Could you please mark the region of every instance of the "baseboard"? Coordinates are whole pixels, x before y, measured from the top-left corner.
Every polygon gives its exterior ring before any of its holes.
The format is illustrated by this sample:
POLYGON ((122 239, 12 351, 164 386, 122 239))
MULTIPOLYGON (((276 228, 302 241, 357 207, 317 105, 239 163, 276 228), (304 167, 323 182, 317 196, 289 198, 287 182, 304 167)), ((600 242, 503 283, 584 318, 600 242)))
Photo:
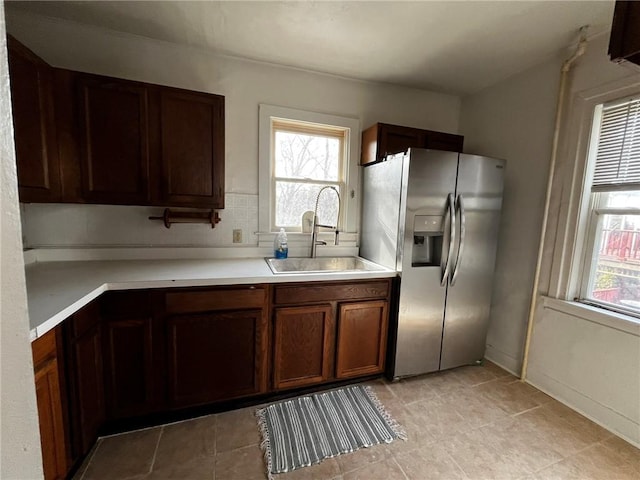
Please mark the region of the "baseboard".
POLYGON ((509 372, 518 377, 520 377, 521 364, 521 360, 511 356, 501 351, 490 345, 487 344, 484 357, 509 372))
POLYGON ((567 385, 551 377, 530 364, 528 368, 526 382, 601 426, 640 449, 640 425, 632 420, 567 385))

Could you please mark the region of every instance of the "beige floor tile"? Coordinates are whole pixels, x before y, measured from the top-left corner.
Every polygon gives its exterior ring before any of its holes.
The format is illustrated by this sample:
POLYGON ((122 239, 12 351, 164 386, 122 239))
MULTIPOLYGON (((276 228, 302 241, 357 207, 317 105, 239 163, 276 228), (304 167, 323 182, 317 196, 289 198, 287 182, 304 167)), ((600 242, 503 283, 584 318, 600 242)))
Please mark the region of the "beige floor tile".
POLYGON ((267 471, 262 450, 256 445, 251 446, 216 454, 215 461, 215 480, 263 480, 267 479, 267 471))
POLYGON ((498 406, 490 399, 483 395, 478 395, 474 389, 470 388, 462 388, 443 395, 442 398, 447 404, 452 406, 459 415, 465 420, 466 424, 465 429, 471 429, 476 428, 496 422, 507 417, 508 413, 503 409, 498 406))
POLYGON ((91 460, 100 444, 102 440, 98 439, 96 443, 86 457, 72 478, 75 480, 82 480, 84 474, 91 460))
POLYGON ((441 397, 437 398, 413 403, 407 406, 407 409, 410 414, 410 419, 423 431, 436 440, 449 436, 454 435, 459 432, 469 429, 467 422, 457 411, 457 406, 450 403, 441 397))
POLYGON ((357 470, 352 471, 343 475, 343 480, 406 480, 406 477, 397 462, 392 458, 386 460, 368 465, 357 470))
POLYGON ((496 377, 501 378, 499 377, 511 376, 511 374, 507 371, 500 367, 494 363, 488 360, 484 360, 482 366, 482 368, 486 369, 492 372, 496 377))
POLYGON ((245 409, 236 410, 223 413, 217 415, 216 424, 216 452, 218 453, 252 445, 258 445, 260 441, 260 435, 255 414, 255 408, 243 408, 245 409))
POLYGON ((482 365, 476 366, 468 366, 457 368, 452 371, 456 379, 466 386, 475 386, 499 378, 499 377, 493 370, 482 365))
POLYGON ((512 480, 533 473, 525 461, 518 456, 514 456, 511 447, 511 439, 493 435, 487 426, 456 435, 443 441, 441 445, 470 479, 493 479, 498 480, 507 479, 512 480))
POLYGON ((162 427, 139 431, 106 438, 102 440, 86 470, 82 480, 115 480, 144 475, 150 472, 158 441, 162 431, 162 427))
POLYGON ((162 470, 173 465, 190 462, 191 460, 214 455, 216 451, 215 446, 216 418, 215 414, 199 418, 165 426, 159 442, 155 460, 153 470, 162 470))
POLYGON ((485 397, 510 414, 517 414, 541 405, 546 402, 548 397, 530 386, 520 381, 514 377, 504 377, 472 387, 476 394, 485 397))
POLYGON ((638 477, 640 478, 640 449, 637 448, 629 443, 618 437, 613 436, 601 443, 603 447, 616 453, 626 461, 639 473, 638 477))
POLYGON ((340 468, 336 460, 336 458, 328 458, 315 465, 307 467, 300 468, 291 472, 275 475, 274 476, 274 480, 306 480, 329 479, 333 479, 341 476, 340 468))
POLYGON ((447 480, 467 479, 466 475, 453 459, 442 445, 435 444, 429 447, 424 447, 412 452, 403 453, 399 453, 395 455, 396 460, 409 480, 434 480, 438 479, 447 480))
POLYGON ((544 469, 537 473, 537 478, 553 480, 558 479, 603 480, 638 480, 638 471, 619 454, 598 444, 591 447, 558 463, 544 469))
POLYGON ((146 480, 214 480, 215 476, 214 470, 215 468, 215 456, 193 458, 187 461, 178 461, 172 464, 166 464, 160 468, 154 468, 152 472, 143 479, 146 480))
POLYGON ((354 452, 343 454, 335 457, 336 462, 339 467, 339 473, 344 474, 364 467, 372 463, 376 463, 391 457, 391 453, 386 444, 381 444, 366 448, 362 448, 354 452))

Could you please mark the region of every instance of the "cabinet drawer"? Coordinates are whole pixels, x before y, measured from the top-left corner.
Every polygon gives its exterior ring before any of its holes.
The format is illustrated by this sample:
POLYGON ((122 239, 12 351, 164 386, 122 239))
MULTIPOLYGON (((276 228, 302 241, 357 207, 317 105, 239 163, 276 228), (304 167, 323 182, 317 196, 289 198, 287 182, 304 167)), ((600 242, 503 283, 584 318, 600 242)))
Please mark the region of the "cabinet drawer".
POLYGON ((274 303, 279 305, 290 304, 297 304, 324 301, 335 301, 386 298, 389 293, 389 281, 384 280, 366 282, 350 283, 316 284, 308 283, 306 284, 275 286, 274 303))
POLYGON ((248 309, 263 308, 266 304, 266 288, 263 286, 245 286, 247 287, 221 288, 199 291, 170 292, 166 294, 166 314, 180 313, 212 311, 235 309, 248 309))

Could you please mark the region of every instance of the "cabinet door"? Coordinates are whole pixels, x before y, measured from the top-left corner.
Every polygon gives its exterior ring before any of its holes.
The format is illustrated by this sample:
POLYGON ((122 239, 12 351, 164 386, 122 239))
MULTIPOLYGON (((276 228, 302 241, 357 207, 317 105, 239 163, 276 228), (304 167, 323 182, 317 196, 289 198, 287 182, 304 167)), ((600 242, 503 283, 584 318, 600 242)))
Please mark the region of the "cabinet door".
POLYGON ((154 354, 152 329, 153 323, 153 318, 126 318, 105 321, 103 329, 104 342, 103 347, 105 370, 105 391, 107 415, 109 419, 123 418, 150 413, 157 410, 158 402, 155 386, 154 354))
POLYGON ((378 136, 378 160, 382 160, 388 155, 404 152, 409 148, 425 148, 426 144, 426 131, 419 129, 393 125, 381 124, 378 136))
POLYGON ((52 68, 9 35, 8 40, 8 51, 16 157, 20 200, 24 202, 54 202, 60 200, 60 176, 54 116, 53 87, 52 68))
POLYGON ((212 312, 192 314, 174 315, 167 318, 169 395, 169 402, 172 407, 186 407, 265 392, 267 388, 267 320, 262 309, 230 312, 212 312))
POLYGON ((388 321, 388 301, 371 301, 367 302, 340 304, 339 309, 336 378, 346 378, 379 373, 383 372, 386 352, 388 321))
POLYGON ((197 207, 224 208, 224 96, 178 91, 163 88, 160 93, 160 133, 162 165, 160 202, 167 205, 177 205, 197 207))
POLYGON ((275 308, 274 323, 274 388, 279 389, 297 387, 319 383, 329 380, 332 376, 335 335, 335 324, 331 304, 323 304, 300 307, 275 308))
POLYGON ((640 3, 632 1, 616 1, 609 45, 609 54, 612 61, 617 61, 626 60, 636 64, 640 65, 640 3))
POLYGON ((70 410, 71 414, 73 454, 76 459, 87 453, 94 443, 97 437, 98 431, 105 419, 104 388, 104 380, 101 347, 101 330, 99 306, 97 302, 92 302, 79 311, 70 318, 65 326, 67 330, 69 360, 67 366, 70 391, 70 410))
POLYGON ((63 392, 60 379, 60 372, 57 355, 57 331, 52 330, 32 343, 35 378, 36 394, 44 475, 45 480, 64 479, 68 470, 67 449, 67 438, 64 421, 63 406, 63 392))
POLYGON ((149 133, 148 90, 144 85, 119 79, 82 74, 78 74, 77 83, 79 102, 82 194, 85 200, 92 203, 124 204, 147 205, 150 201, 149 174, 149 133))

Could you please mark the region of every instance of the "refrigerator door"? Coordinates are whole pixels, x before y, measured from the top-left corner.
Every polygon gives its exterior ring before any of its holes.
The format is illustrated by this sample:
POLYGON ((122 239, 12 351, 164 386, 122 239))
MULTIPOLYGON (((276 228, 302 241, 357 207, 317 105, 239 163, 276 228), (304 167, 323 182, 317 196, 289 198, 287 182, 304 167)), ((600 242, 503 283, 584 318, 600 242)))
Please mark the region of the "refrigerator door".
POLYGON ((447 369, 476 362, 482 359, 484 355, 489 316, 503 187, 504 161, 490 158, 461 154, 459 163, 456 202, 458 230, 460 234, 457 240, 447 296, 440 369, 447 369))
POLYGON ((363 200, 362 229, 360 252, 360 256, 392 269, 397 270, 398 244, 398 236, 401 213, 400 209, 402 193, 402 178, 404 159, 404 155, 397 155, 384 162, 364 167, 363 184, 363 200))
POLYGON ((403 187, 406 191, 405 219, 401 229, 401 281, 399 301, 397 344, 394 376, 399 377, 437 371, 439 366, 446 287, 440 284, 447 259, 451 222, 447 200, 455 191, 458 153, 412 149, 409 153, 403 187))

